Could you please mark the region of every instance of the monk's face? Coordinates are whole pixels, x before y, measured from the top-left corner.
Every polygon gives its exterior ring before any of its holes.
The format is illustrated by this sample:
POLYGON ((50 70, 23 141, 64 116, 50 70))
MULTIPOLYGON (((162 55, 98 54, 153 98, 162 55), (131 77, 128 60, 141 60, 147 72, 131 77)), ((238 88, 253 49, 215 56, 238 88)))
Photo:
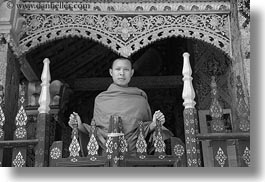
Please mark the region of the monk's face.
POLYGON ((116 84, 120 86, 127 87, 129 82, 130 82, 132 75, 133 77, 134 70, 132 68, 131 62, 129 60, 125 59, 118 59, 114 61, 111 69, 109 70, 110 74, 112 77, 114 84, 116 84))

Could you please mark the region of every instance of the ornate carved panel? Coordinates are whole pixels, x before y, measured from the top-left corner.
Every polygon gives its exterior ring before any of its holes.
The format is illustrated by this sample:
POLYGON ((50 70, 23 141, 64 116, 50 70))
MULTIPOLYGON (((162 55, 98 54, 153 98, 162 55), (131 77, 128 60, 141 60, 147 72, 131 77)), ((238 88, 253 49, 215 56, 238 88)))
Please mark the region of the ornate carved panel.
POLYGON ((231 61, 228 56, 224 54, 218 50, 214 47, 201 41, 192 40, 192 43, 194 52, 192 57, 194 58, 193 62, 194 62, 193 70, 194 70, 193 76, 194 80, 193 82, 196 93, 197 105, 198 109, 209 109, 211 102, 211 94, 210 96, 211 88, 210 86, 211 82, 211 76, 215 76, 217 84, 217 88, 219 93, 219 97, 218 99, 220 103, 223 108, 231 108, 231 95, 229 90, 230 79, 229 81, 230 75, 231 61))
POLYGON ((92 39, 105 45, 123 56, 128 56, 145 46, 157 40, 173 36, 181 36, 197 38, 213 44, 227 53, 229 52, 229 18, 230 4, 226 1, 210 2, 181 1, 159 2, 155 1, 139 2, 131 2, 127 3, 121 2, 105 2, 99 3, 90 1, 82 2, 29 2, 26 1, 18 3, 16 7, 22 16, 18 20, 20 41, 18 46, 13 43, 13 48, 17 55, 19 55, 45 42, 64 37, 73 36, 79 36, 92 39))
POLYGON ((228 15, 207 14, 175 15, 157 15, 153 16, 149 15, 96 15, 78 14, 74 15, 68 14, 25 14, 23 15, 26 20, 25 25, 23 28, 19 45, 21 54, 45 42, 60 38, 71 36, 80 36, 86 38, 92 39, 105 45, 120 54, 127 57, 141 48, 157 40, 174 36, 179 36, 190 37, 200 39, 210 43, 223 50, 224 52, 229 53, 229 32, 228 34, 229 19, 228 15))

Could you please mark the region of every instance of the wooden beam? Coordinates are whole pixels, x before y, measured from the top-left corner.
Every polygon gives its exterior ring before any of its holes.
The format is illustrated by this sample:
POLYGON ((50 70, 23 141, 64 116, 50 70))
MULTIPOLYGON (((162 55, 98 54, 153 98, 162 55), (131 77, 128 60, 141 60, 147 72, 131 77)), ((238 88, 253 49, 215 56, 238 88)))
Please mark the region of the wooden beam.
POLYGON ((197 134, 196 137, 198 140, 222 140, 235 139, 239 139, 243 140, 245 139, 249 140, 250 138, 250 133, 209 133, 205 134, 197 134))
POLYGON ((0 141, 0 147, 6 148, 10 148, 23 147, 31 145, 33 146, 37 145, 37 144, 39 140, 37 139, 30 139, 28 140, 10 140, 0 141))
POLYGON ((20 69, 23 74, 29 82, 39 81, 40 80, 34 71, 29 63, 25 57, 26 56, 22 56, 19 61, 21 65, 20 69))
MULTIPOLYGON (((182 76, 176 75, 172 76, 155 76, 137 77, 133 77, 129 85, 129 86, 136 87, 143 89, 154 88, 176 88, 180 86, 182 86, 183 82, 182 81, 182 76)), ((106 90, 108 87, 112 82, 112 78, 110 77, 106 77, 102 78, 88 78, 76 79, 74 82, 74 86, 73 90, 78 91, 83 91, 102 90, 106 90)))

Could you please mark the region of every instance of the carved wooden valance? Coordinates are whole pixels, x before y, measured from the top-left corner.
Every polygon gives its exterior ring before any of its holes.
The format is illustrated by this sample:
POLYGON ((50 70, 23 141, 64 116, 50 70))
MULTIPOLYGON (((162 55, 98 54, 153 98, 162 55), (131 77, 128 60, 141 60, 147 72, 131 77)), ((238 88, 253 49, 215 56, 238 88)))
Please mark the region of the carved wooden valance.
POLYGON ((21 16, 17 19, 20 29, 18 37, 19 43, 17 44, 13 43, 12 46, 14 51, 17 55, 21 55, 35 47, 39 46, 44 43, 60 38, 75 36, 91 39, 104 45, 120 55, 127 57, 142 48, 158 40, 175 36, 180 36, 202 40, 211 44, 217 47, 229 55, 230 49, 229 21, 230 3, 226 1, 205 1, 201 2, 185 1, 181 1, 162 3, 147 2, 137 3, 124 3, 118 2, 106 3, 84 2, 31 2, 20 2, 17 6, 21 16))

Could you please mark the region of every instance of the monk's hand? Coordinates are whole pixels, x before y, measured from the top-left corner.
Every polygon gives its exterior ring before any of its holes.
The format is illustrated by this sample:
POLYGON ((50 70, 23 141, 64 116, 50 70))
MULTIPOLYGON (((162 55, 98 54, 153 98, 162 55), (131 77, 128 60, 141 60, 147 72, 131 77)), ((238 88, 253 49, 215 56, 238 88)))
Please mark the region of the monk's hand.
POLYGON ((150 125, 150 129, 153 130, 154 130, 154 129, 156 126, 156 120, 159 120, 161 123, 162 126, 165 122, 165 117, 163 113, 159 110, 155 112, 153 116, 153 120, 151 124, 150 125))
POLYGON ((165 122, 165 117, 163 113, 159 110, 155 112, 156 116, 156 119, 160 121, 160 122, 162 126, 165 122))
POLYGON ((73 125, 76 124, 79 126, 82 124, 80 117, 77 113, 73 112, 70 116, 69 118, 69 122, 68 123, 71 128, 73 128, 73 125))

